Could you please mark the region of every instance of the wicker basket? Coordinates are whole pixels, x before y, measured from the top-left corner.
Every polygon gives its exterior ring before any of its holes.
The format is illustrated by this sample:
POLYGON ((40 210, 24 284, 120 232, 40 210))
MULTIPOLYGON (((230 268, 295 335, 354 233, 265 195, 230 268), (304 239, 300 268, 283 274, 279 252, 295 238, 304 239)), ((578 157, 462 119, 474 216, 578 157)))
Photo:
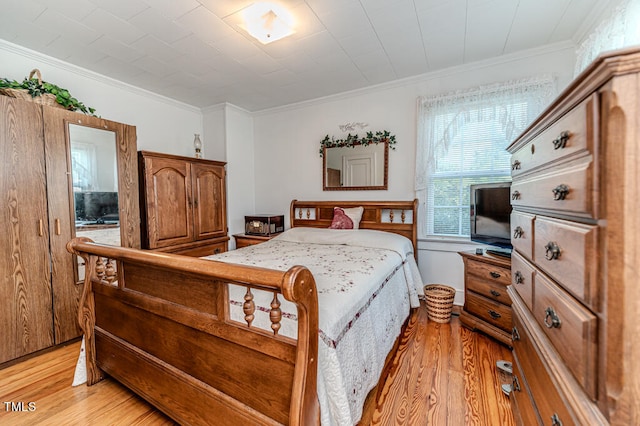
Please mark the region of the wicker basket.
POLYGON ((447 323, 450 321, 454 298, 456 292, 454 288, 440 284, 429 284, 424 287, 428 316, 430 320, 440 323, 447 323))
MULTIPOLYGON (((64 106, 59 104, 56 100, 56 96, 50 93, 46 93, 39 96, 33 97, 31 95, 26 89, 4 88, 0 88, 0 94, 11 97, 35 103, 41 105, 64 108, 64 106)), ((39 83, 42 84, 42 78, 39 69, 35 69, 30 72, 28 80, 31 80, 35 75, 37 78, 39 83)))

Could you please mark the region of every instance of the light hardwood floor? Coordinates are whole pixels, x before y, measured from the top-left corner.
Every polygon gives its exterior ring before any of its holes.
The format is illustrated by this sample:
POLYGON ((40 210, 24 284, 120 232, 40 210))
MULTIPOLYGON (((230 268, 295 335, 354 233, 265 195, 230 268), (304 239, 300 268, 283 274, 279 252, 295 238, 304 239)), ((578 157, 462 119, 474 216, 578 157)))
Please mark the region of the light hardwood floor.
MULTIPOLYGON (((454 316, 448 325, 428 321, 424 305, 412 315, 388 374, 387 379, 367 402, 361 425, 452 425, 514 425, 508 398, 501 393, 500 386, 503 378, 494 366, 499 359, 512 360, 508 348, 481 334, 473 332, 461 326, 458 318, 454 316)), ((80 344, 74 343, 0 370, 0 425, 169 425, 174 423, 114 381, 107 379, 91 387, 83 386, 71 387, 72 380, 80 344)))

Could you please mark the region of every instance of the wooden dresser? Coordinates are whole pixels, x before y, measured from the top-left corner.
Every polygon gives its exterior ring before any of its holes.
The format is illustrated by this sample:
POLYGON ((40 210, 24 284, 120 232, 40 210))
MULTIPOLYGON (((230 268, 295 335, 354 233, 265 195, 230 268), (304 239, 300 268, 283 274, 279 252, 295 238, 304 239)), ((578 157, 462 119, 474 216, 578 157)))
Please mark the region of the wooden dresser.
POLYGON ((640 425, 640 309, 640 255, 638 244, 640 209, 640 50, 627 50, 601 57, 579 76, 508 149, 512 156, 512 212, 511 228, 514 251, 512 261, 512 284, 508 289, 512 300, 514 369, 511 399, 516 419, 522 424, 567 425, 640 425))
POLYGON ((227 234, 225 163, 221 162, 143 151, 139 152, 140 193, 142 216, 142 248, 193 256, 203 256, 227 251, 229 238, 227 234))
POLYGON ((463 259, 465 271, 465 279, 464 307, 461 313, 460 318, 462 324, 472 329, 481 331, 493 337, 506 345, 511 346, 511 328, 512 324, 511 300, 507 292, 507 287, 511 282, 510 259, 489 254, 477 254, 473 252, 459 252, 463 259))

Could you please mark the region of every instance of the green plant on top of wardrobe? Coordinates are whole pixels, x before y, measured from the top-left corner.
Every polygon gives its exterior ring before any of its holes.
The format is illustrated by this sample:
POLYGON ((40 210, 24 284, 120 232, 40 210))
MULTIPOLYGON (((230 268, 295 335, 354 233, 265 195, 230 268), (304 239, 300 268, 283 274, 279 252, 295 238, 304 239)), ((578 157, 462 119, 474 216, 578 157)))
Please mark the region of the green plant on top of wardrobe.
POLYGON ((71 95, 69 91, 54 84, 44 81, 40 82, 37 78, 28 79, 26 78, 20 83, 15 80, 10 80, 3 77, 0 81, 0 88, 20 89, 25 90, 33 97, 41 96, 48 93, 54 95, 58 104, 71 111, 76 111, 95 116, 95 109, 87 106, 71 95))

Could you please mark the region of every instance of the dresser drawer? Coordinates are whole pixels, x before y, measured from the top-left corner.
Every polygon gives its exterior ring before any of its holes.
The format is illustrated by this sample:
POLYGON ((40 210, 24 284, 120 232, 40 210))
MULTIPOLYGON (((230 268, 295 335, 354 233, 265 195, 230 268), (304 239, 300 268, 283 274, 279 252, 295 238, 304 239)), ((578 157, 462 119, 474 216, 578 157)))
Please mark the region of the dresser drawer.
MULTIPOLYGON (((519 383, 521 391, 526 384, 535 402, 535 406, 543 425, 551 425, 553 415, 561 421, 563 426, 575 424, 570 408, 566 406, 559 390, 555 387, 554 383, 541 358, 528 330, 521 319, 518 310, 514 310, 514 331, 513 348, 514 356, 518 361, 525 383, 519 383)), ((518 385, 514 378, 514 387, 518 385)))
POLYGON ((533 309, 533 291, 535 268, 528 262, 517 252, 514 251, 512 255, 512 287, 519 295, 530 310, 533 309))
POLYGON ((501 267, 478 261, 471 260, 466 263, 466 273, 469 274, 474 275, 484 280, 505 286, 510 285, 511 281, 511 272, 509 268, 501 267))
POLYGON ((542 424, 532 399, 529 387, 522 373, 519 360, 514 350, 513 375, 512 390, 510 397, 514 410, 514 417, 518 426, 529 426, 542 424))
POLYGON ((567 293, 558 287, 550 280, 542 274, 536 274, 534 286, 534 298, 532 314, 568 368, 590 398, 595 399, 596 391, 597 323, 597 317, 576 301, 567 293))
POLYGON ((550 163, 559 162, 571 156, 578 155, 584 151, 593 152, 594 137, 593 132, 593 125, 596 121, 597 107, 597 96, 593 95, 570 111, 555 123, 521 148, 512 155, 512 173, 514 177, 550 163))
POLYGON ((507 292, 506 286, 503 284, 495 281, 481 280, 470 274, 467 279, 466 285, 467 289, 484 296, 490 299, 509 306, 511 305, 511 300, 507 292))
POLYGON ((584 157, 559 170, 548 170, 531 176, 526 179, 514 179, 511 188, 513 206, 523 206, 570 214, 588 218, 597 218, 598 214, 595 207, 593 162, 591 157, 584 157))
POLYGON ((533 259, 534 229, 534 224, 535 216, 533 215, 517 211, 512 212, 510 221, 511 223, 511 242, 513 247, 529 259, 533 259))
POLYGON ((556 219, 537 216, 535 222, 534 260, 536 265, 547 273, 563 287, 581 301, 592 308, 596 307, 598 294, 597 287, 598 276, 597 235, 598 227, 556 219))
POLYGON ((511 307, 487 298, 478 294, 471 292, 467 292, 465 296, 465 302, 464 309, 470 313, 484 321, 497 327, 507 332, 511 332, 511 307))

